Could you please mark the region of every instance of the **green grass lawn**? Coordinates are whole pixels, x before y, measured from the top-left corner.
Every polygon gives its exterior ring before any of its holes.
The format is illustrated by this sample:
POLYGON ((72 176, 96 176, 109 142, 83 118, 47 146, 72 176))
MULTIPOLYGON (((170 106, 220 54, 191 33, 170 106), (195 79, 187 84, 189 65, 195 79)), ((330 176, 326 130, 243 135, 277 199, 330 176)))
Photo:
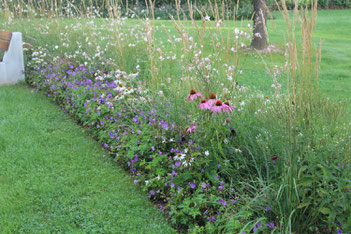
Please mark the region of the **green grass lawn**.
POLYGON ((103 149, 99 146, 85 130, 79 126, 44 96, 23 85, 0 87, 0 233, 7 233, 87 233, 173 233, 174 231, 167 223, 161 212, 148 201, 145 194, 138 189, 124 171, 116 165, 103 149))
MULTIPOLYGON (((320 68, 320 86, 322 91, 331 98, 338 101, 344 101, 347 105, 349 113, 351 113, 351 45, 351 26, 348 22, 351 13, 351 9, 347 10, 324 10, 318 11, 317 21, 314 36, 315 43, 322 42, 322 62, 320 68)), ((279 44, 284 28, 284 21, 282 17, 279 13, 275 13, 276 18, 275 22, 277 26, 277 31, 276 33, 270 25, 270 37, 273 44, 279 44)), ((302 31, 298 31, 299 36, 302 31)))

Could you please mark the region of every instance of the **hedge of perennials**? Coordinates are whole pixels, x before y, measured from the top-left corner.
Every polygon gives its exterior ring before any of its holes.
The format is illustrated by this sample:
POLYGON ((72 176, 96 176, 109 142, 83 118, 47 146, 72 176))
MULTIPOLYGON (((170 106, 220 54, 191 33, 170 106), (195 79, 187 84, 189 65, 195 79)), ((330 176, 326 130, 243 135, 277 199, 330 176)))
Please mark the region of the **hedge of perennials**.
MULTIPOLYGON (((169 120, 167 112, 171 112, 171 106, 167 103, 153 103, 148 95, 148 91, 142 88, 138 74, 127 74, 121 71, 106 71, 104 67, 99 65, 93 66, 72 63, 66 60, 57 58, 52 61, 42 59, 42 53, 34 52, 31 60, 27 65, 27 83, 46 93, 51 98, 61 106, 63 111, 71 114, 84 126, 90 129, 92 133, 103 146, 119 164, 129 171, 134 180, 134 184, 139 186, 146 191, 149 199, 153 201, 168 215, 171 222, 182 231, 191 230, 214 232, 218 231, 235 232, 249 232, 257 229, 269 231, 277 228, 272 219, 251 220, 252 212, 246 208, 251 202, 248 187, 237 188, 229 181, 225 180, 221 169, 222 165, 211 159, 209 151, 200 147, 198 140, 191 135, 196 133, 201 137, 206 130, 199 130, 197 125, 189 123, 187 129, 182 129, 175 123, 169 120)), ((192 89, 187 99, 189 106, 193 104, 208 117, 212 114, 220 115, 224 113, 234 111, 235 107, 229 103, 223 103, 212 93, 209 99, 200 101, 201 93, 192 89)), ((228 125, 226 135, 233 139, 236 135, 235 129, 228 125)), ((221 121, 231 121, 223 116, 221 121)), ((238 152, 240 149, 231 148, 230 150, 238 152)))

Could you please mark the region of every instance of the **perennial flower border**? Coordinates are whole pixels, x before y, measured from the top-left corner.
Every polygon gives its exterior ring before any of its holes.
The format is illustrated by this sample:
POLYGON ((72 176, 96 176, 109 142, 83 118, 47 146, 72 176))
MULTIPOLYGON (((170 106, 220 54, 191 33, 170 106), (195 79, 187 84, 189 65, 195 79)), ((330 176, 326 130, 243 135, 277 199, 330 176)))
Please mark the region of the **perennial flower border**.
MULTIPOLYGON (((160 209, 164 210, 173 225, 182 231, 189 230, 215 232, 219 230, 244 231, 255 230, 259 228, 273 230, 275 226, 272 220, 253 220, 246 225, 253 213, 248 211, 251 202, 245 199, 241 199, 240 193, 246 193, 247 187, 240 189, 235 188, 221 177, 221 165, 214 160, 207 149, 202 149, 190 135, 200 131, 193 122, 185 130, 168 120, 168 115, 158 114, 158 110, 170 105, 166 103, 154 103, 147 95, 147 90, 141 87, 138 81, 138 74, 127 74, 121 71, 107 71, 104 66, 99 65, 91 66, 78 64, 56 57, 52 61, 48 60, 35 63, 32 67, 27 68, 27 83, 44 92, 62 107, 63 112, 67 112, 75 118, 84 126, 88 127, 101 145, 108 151, 115 160, 130 173, 134 180, 134 185, 139 185, 146 192, 149 199, 155 202, 160 209), (233 219, 230 214, 242 212, 245 217, 241 220, 233 219), (219 228, 220 225, 229 224, 229 229, 219 228)), ((227 102, 223 103, 216 98, 215 94, 211 93, 208 100, 200 102, 198 108, 218 114, 232 112, 236 106, 232 106, 227 102)), ((191 102, 204 96, 199 92, 192 91, 187 100, 191 102)), ((233 127, 228 128, 229 133, 235 137, 236 133, 233 127)))

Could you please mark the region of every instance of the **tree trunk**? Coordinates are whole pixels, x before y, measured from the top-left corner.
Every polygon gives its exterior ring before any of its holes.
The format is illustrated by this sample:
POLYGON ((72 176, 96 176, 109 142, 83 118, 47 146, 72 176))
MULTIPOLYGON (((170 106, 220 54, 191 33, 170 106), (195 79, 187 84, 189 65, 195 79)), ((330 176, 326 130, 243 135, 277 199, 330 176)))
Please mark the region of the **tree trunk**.
POLYGON ((266 0, 253 0, 254 8, 253 27, 253 38, 251 43, 251 47, 258 50, 262 50, 267 48, 268 44, 268 38, 266 24, 267 17, 266 6, 266 0))

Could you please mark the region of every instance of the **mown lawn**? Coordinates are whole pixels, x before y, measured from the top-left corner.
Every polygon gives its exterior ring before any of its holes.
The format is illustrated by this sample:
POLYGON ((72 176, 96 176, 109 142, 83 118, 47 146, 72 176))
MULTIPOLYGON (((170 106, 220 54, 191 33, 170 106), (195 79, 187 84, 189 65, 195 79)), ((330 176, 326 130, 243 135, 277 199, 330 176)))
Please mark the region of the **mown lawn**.
POLYGON ((0 86, 0 233, 54 233, 59 232, 88 233, 173 233, 174 231, 167 223, 161 212, 148 201, 145 194, 138 189, 124 171, 115 164, 107 154, 88 133, 62 112, 58 106, 51 102, 43 95, 36 92, 24 85, 0 86))

